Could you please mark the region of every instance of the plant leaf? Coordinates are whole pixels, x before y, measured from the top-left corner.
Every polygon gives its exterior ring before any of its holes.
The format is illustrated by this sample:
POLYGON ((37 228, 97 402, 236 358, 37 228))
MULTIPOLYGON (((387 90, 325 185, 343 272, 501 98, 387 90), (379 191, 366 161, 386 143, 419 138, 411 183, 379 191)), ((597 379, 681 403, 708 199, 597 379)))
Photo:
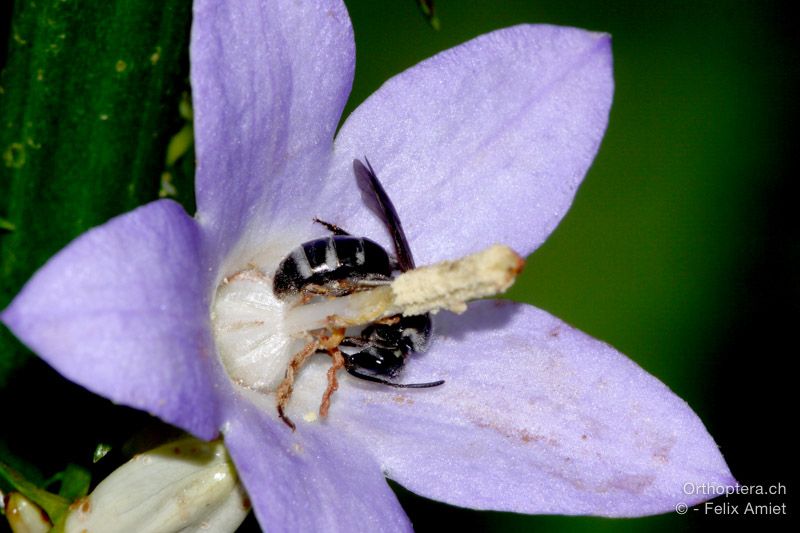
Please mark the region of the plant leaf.
MULTIPOLYGON (((167 0, 160 2, 117 0, 87 4, 55 0, 15 3, 11 21, 8 58, 0 79, 0 214, 4 230, 0 234, 0 308, 4 308, 34 271, 74 237, 120 213, 158 197, 168 140, 186 124, 179 111, 181 94, 188 90, 188 43, 191 15, 191 0, 167 0)), ((5 328, 0 326, 0 386, 25 359, 27 353, 5 328)))

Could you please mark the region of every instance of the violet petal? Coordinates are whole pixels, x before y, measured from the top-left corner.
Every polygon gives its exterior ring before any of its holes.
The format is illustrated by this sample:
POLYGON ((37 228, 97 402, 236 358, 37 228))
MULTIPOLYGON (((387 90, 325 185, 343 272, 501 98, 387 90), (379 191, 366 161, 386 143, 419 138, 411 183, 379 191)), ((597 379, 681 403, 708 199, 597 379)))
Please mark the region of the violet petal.
POLYGON ((382 474, 378 463, 356 443, 332 428, 304 424, 294 433, 274 416, 265 413, 242 398, 235 398, 229 411, 231 418, 224 428, 225 443, 251 498, 258 520, 266 530, 278 532, 315 531, 337 532, 366 531, 412 531, 408 519, 382 474))
POLYGON ((354 67, 354 45, 349 16, 339 0, 319 0, 301 3, 289 0, 220 2, 216 0, 199 0, 194 3, 194 18, 191 43, 191 75, 197 155, 196 186, 199 223, 210 228, 211 254, 217 262, 234 246, 248 225, 275 224, 280 209, 301 204, 324 174, 334 132, 350 90, 354 67))
POLYGON ((215 353, 208 329, 208 282, 205 278, 197 224, 174 201, 162 200, 138 208, 80 236, 39 270, 0 317, 16 336, 65 377, 116 402, 147 411, 202 438, 213 438, 217 433, 219 423, 217 399, 211 394, 215 353))
POLYGON ((320 210, 316 214, 355 232, 389 242, 380 224, 362 205, 353 180, 352 159, 367 156, 396 206, 419 264, 426 264, 447 258, 455 258, 497 242, 505 243, 526 256, 542 243, 564 215, 597 150, 606 126, 613 90, 610 36, 572 28, 524 25, 489 33, 431 58, 389 80, 349 117, 336 139, 332 176, 319 200, 320 210))
POLYGON ((685 483, 731 485, 735 483, 714 441, 691 409, 664 385, 614 349, 578 331, 545 312, 526 305, 495 301, 474 302, 464 316, 442 314, 437 320, 437 338, 430 352, 410 357, 401 382, 420 382, 443 378, 447 382, 439 388, 401 391, 350 382, 341 388, 331 412, 333 421, 370 447, 391 479, 426 497, 470 508, 503 510, 532 514, 585 514, 609 516, 636 516, 673 511, 677 503, 693 504, 709 497, 684 494, 685 483))

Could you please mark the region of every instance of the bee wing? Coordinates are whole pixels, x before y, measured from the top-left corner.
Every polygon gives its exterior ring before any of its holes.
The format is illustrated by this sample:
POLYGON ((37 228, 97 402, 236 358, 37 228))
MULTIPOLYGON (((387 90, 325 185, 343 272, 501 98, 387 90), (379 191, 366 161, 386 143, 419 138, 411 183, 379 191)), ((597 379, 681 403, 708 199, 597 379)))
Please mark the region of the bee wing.
POLYGON ((366 165, 356 158, 353 162, 353 166, 358 186, 361 191, 362 198, 368 208, 376 214, 384 223, 388 229, 394 242, 398 263, 401 270, 405 271, 415 268, 415 263, 408 242, 398 215, 394 207, 366 157, 365 156, 366 165))

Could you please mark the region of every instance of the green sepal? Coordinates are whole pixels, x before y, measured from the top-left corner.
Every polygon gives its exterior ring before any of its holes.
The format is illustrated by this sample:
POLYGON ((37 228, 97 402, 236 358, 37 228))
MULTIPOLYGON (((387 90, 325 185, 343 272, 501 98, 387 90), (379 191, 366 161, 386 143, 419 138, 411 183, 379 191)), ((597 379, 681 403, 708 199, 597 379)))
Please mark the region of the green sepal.
POLYGON ((70 502, 72 502, 87 495, 91 482, 91 475, 88 470, 80 466, 73 464, 69 464, 64 470, 56 474, 48 480, 45 486, 49 486, 56 483, 60 483, 58 495, 70 502))
POLYGON ((63 497, 47 491, 26 480, 22 475, 4 463, 0 463, 0 478, 8 484, 15 490, 22 494, 44 510, 48 515, 54 524, 64 516, 68 509, 71 501, 63 497))

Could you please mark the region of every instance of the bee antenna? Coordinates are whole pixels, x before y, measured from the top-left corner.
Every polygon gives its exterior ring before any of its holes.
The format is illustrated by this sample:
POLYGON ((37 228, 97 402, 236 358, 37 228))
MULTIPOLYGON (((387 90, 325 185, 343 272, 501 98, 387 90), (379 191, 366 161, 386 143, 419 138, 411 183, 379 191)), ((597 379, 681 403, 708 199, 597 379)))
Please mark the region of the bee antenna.
POLYGON ((387 382, 388 385, 399 388, 427 388, 439 386, 445 383, 445 380, 438 380, 433 382, 421 383, 401 384, 397 383, 391 383, 387 382))
POLYGON ((445 383, 444 379, 425 383, 412 383, 408 384, 391 382, 377 377, 362 373, 354 368, 348 368, 345 366, 347 372, 357 378, 368 381, 396 388, 427 388, 439 386, 445 383))

